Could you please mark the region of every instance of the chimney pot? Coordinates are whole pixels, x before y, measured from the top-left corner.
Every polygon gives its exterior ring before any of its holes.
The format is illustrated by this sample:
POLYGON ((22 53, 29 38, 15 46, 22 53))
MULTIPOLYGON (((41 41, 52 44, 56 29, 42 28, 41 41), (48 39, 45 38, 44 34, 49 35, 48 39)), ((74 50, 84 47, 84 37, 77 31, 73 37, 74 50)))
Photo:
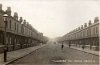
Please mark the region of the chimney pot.
POLYGON ((0 10, 2 10, 2 4, 0 4, 0 10))

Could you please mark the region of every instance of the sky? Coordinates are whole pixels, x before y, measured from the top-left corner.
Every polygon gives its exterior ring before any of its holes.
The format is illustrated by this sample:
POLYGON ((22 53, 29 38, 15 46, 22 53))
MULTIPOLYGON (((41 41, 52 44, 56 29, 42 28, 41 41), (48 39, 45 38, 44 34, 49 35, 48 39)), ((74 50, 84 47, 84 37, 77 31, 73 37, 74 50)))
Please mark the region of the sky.
POLYGON ((51 37, 49 38, 53 38, 57 37, 62 36, 73 30, 77 28, 85 23, 88 23, 89 20, 93 20, 91 21, 93 22, 94 17, 100 17, 100 1, 98 0, 0 0, 0 2, 3 6, 3 10, 6 10, 8 6, 10 6, 12 11, 12 17, 14 12, 18 12, 19 17, 24 17, 22 18, 27 20, 26 21, 30 23, 34 28, 40 32, 42 32, 44 36, 51 37))

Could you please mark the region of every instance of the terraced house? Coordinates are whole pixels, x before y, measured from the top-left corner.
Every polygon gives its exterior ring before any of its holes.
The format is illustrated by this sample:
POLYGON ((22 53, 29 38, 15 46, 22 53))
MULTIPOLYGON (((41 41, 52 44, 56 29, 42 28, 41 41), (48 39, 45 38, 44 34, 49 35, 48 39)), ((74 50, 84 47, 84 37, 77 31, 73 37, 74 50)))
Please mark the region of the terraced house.
POLYGON ((93 24, 90 19, 89 22, 84 24, 85 25, 81 25, 81 27, 79 27, 68 33, 63 36, 59 39, 60 41, 58 42, 64 42, 69 45, 74 45, 78 47, 79 46, 80 47, 84 46, 84 48, 89 48, 95 50, 99 50, 99 18, 97 17, 95 17, 94 20, 93 24))
POLYGON ((2 10, 2 4, 0 4, 0 52, 3 52, 4 43, 5 41, 4 42, 4 37, 5 25, 3 15, 6 14, 8 15, 7 19, 6 28, 6 33, 7 31, 6 36, 6 42, 8 51, 16 50, 19 49, 28 47, 32 46, 37 45, 41 42, 45 42, 44 43, 47 41, 47 37, 46 39, 43 35, 44 34, 39 32, 30 25, 32 24, 30 24, 25 20, 21 17, 19 17, 17 12, 14 13, 14 16, 11 16, 12 11, 11 13, 11 7, 8 7, 6 11, 2 10))

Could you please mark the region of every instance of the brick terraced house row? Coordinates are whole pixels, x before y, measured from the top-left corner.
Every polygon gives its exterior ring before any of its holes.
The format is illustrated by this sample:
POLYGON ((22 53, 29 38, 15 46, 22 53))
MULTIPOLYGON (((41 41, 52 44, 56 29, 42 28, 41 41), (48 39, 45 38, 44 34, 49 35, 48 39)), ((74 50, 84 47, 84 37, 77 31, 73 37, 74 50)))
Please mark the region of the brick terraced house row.
POLYGON ((59 37, 58 42, 63 42, 69 45, 73 45, 77 47, 80 47, 85 46, 83 47, 95 50, 99 50, 99 18, 97 17, 95 17, 94 20, 93 24, 90 19, 88 23, 89 24, 85 23, 84 25, 80 25, 82 26, 75 29, 72 31, 71 31, 63 36, 61 37, 59 37))
POLYGON ((6 42, 8 51, 9 51, 25 48, 30 47, 36 45, 38 45, 40 42, 45 42, 49 39, 47 39, 44 41, 43 40, 44 36, 42 35, 44 34, 39 32, 30 25, 32 24, 30 24, 25 20, 21 17, 19 17, 17 12, 14 12, 14 16, 11 16, 12 11, 11 13, 11 7, 7 7, 7 10, 6 11, 2 10, 2 4, 0 4, 0 53, 3 52, 4 44, 4 37, 5 25, 3 17, 4 14, 7 14, 8 15, 7 19, 7 23, 6 30, 7 31, 6 36, 6 42))

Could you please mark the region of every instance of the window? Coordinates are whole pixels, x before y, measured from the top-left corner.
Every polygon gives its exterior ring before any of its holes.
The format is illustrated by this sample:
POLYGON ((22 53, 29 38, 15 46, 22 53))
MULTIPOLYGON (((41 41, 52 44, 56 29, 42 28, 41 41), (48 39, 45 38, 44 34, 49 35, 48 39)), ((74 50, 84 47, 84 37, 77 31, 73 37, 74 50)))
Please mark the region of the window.
POLYGON ((8 22, 5 23, 6 27, 7 29, 8 27, 8 22))
POLYGON ((89 36, 91 36, 91 29, 89 29, 89 36))
POLYGON ((87 36, 89 36, 89 30, 87 30, 87 36))
POLYGON ((16 29, 16 22, 15 24, 15 31, 16 29))
POLYGON ((2 42, 4 42, 4 38, 3 33, 0 33, 0 45, 5 43, 2 42))
POLYGON ((2 42, 1 43, 2 35, 0 32, 0 46, 2 42))
POLYGON ((85 32, 85 36, 87 36, 87 29, 85 32))
POLYGON ((96 27, 96 33, 98 33, 98 27, 96 27))
POLYGON ((9 44, 12 44, 11 41, 12 40, 10 36, 9 42, 10 40, 9 44))
POLYGON ((17 33, 18 31, 18 23, 17 25, 17 33))
POLYGON ((83 31, 83 37, 85 37, 85 31, 83 31))
POLYGON ((11 28, 11 19, 10 21, 10 30, 11 28))
POLYGON ((93 34, 95 34, 95 28, 93 28, 93 34))

